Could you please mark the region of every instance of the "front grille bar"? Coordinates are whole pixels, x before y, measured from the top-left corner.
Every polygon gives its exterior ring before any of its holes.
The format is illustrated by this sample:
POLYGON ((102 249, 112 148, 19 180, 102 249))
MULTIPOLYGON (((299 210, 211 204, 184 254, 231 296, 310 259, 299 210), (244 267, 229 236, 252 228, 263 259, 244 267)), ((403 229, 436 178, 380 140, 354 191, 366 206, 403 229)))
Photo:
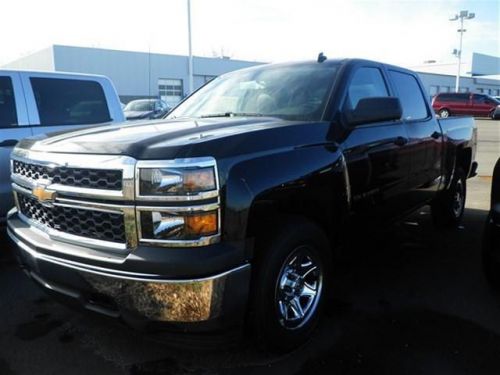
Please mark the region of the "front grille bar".
POLYGON ((48 235, 53 240, 69 243, 75 245, 84 245, 94 249, 110 251, 126 255, 133 248, 137 246, 137 231, 135 223, 135 207, 131 205, 94 204, 96 203, 60 198, 56 198, 56 201, 51 204, 58 209, 88 210, 91 212, 102 212, 121 216, 123 221, 124 237, 123 241, 118 242, 89 237, 70 233, 56 229, 53 225, 48 225, 42 221, 28 215, 22 210, 22 199, 32 199, 31 191, 12 183, 18 213, 22 220, 48 235))
POLYGON ((53 178, 50 188, 65 196, 78 198, 123 201, 134 201, 134 179, 136 159, 126 156, 46 153, 21 149, 14 149, 11 156, 11 178, 13 182, 25 188, 32 189, 36 184, 36 177, 41 178, 46 177, 51 178, 50 174, 54 171, 65 172, 65 177, 53 178), (102 174, 113 176, 113 182, 106 186, 102 186, 105 179, 102 174), (82 171, 89 171, 89 175, 83 176, 82 171), (120 183, 114 182, 119 174, 120 183), (29 172, 22 168, 29 168, 29 172), (94 174, 91 179, 90 173, 94 174), (73 171, 68 175, 69 170, 73 171), (75 179, 77 173, 79 177, 75 179))

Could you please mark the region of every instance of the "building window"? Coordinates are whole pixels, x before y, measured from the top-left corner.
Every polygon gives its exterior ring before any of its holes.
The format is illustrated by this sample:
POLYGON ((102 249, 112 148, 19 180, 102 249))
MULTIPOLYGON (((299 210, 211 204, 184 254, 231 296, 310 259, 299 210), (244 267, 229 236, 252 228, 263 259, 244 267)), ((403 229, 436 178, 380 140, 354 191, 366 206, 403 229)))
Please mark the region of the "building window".
POLYGON ((482 88, 478 88, 477 91, 479 93, 484 93, 484 89, 482 88))
POLYGON ((450 92, 450 87, 448 86, 439 86, 439 92, 442 93, 446 93, 450 92))
POLYGON ((461 93, 465 93, 469 92, 469 88, 467 87, 461 87, 460 90, 461 93))
POLYGON ((177 104, 182 100, 183 96, 183 83, 181 79, 168 79, 160 78, 158 81, 158 86, 159 94, 160 98, 166 102, 169 106, 173 106, 177 104))
POLYGON ((429 94, 431 98, 435 96, 435 95, 440 92, 439 91, 440 87, 436 85, 431 85, 429 88, 429 94))

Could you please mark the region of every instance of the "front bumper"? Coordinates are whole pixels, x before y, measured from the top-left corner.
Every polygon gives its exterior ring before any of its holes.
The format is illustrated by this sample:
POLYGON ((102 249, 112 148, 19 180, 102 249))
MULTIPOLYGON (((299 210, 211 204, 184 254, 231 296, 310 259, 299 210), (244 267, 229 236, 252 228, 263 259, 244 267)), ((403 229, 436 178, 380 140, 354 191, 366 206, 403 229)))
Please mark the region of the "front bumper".
MULTIPOLYGON (((124 267, 125 262, 114 264, 110 261, 103 267, 103 262, 91 261, 61 253, 61 248, 72 246, 47 240, 42 233, 22 222, 14 210, 8 217, 8 234, 17 246, 17 257, 20 264, 27 274, 48 292, 72 305, 76 305, 95 312, 120 319, 137 328, 160 325, 174 329, 198 331, 209 331, 223 329, 240 324, 244 319, 250 279, 250 264, 243 264, 207 276, 178 278, 172 275, 165 277, 160 274, 138 273, 124 267)), ((147 260, 148 252, 141 252, 142 269, 163 269, 162 264, 170 271, 172 258, 168 256, 170 249, 160 248, 148 248, 156 253, 155 257, 147 260), (166 254, 162 259, 157 254, 166 254), (147 267, 150 262, 155 264, 147 267)))

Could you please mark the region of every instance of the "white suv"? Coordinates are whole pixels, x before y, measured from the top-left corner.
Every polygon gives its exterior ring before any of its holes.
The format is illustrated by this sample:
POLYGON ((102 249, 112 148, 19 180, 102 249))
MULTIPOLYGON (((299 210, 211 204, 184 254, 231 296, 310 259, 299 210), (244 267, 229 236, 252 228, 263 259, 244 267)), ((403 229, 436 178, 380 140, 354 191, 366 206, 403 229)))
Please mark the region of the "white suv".
POLYGON ((4 221, 6 213, 13 205, 13 201, 10 183, 10 170, 9 163, 11 150, 20 139, 43 133, 61 131, 98 124, 121 122, 125 120, 118 96, 112 82, 106 77, 102 76, 65 73, 39 72, 0 70, 0 222, 4 221))

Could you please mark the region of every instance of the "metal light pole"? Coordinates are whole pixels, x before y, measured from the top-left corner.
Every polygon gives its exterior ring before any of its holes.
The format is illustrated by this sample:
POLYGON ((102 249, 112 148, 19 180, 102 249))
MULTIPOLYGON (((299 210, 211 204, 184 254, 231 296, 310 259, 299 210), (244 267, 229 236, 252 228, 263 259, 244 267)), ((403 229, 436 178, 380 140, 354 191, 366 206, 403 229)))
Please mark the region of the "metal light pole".
POLYGON ((191 30, 191 9, 190 0, 187 0, 188 23, 188 47, 189 51, 188 64, 188 95, 192 93, 193 91, 193 60, 192 51, 191 30))
POLYGON ((458 68, 457 72, 455 88, 455 92, 459 92, 460 86, 460 79, 461 63, 462 51, 463 33, 467 30, 464 27, 464 19, 472 19, 475 17, 475 13, 469 13, 468 10, 463 10, 458 14, 448 20, 453 21, 460 20, 460 29, 456 30, 460 33, 460 39, 459 50, 454 49, 453 53, 458 59, 458 68))

